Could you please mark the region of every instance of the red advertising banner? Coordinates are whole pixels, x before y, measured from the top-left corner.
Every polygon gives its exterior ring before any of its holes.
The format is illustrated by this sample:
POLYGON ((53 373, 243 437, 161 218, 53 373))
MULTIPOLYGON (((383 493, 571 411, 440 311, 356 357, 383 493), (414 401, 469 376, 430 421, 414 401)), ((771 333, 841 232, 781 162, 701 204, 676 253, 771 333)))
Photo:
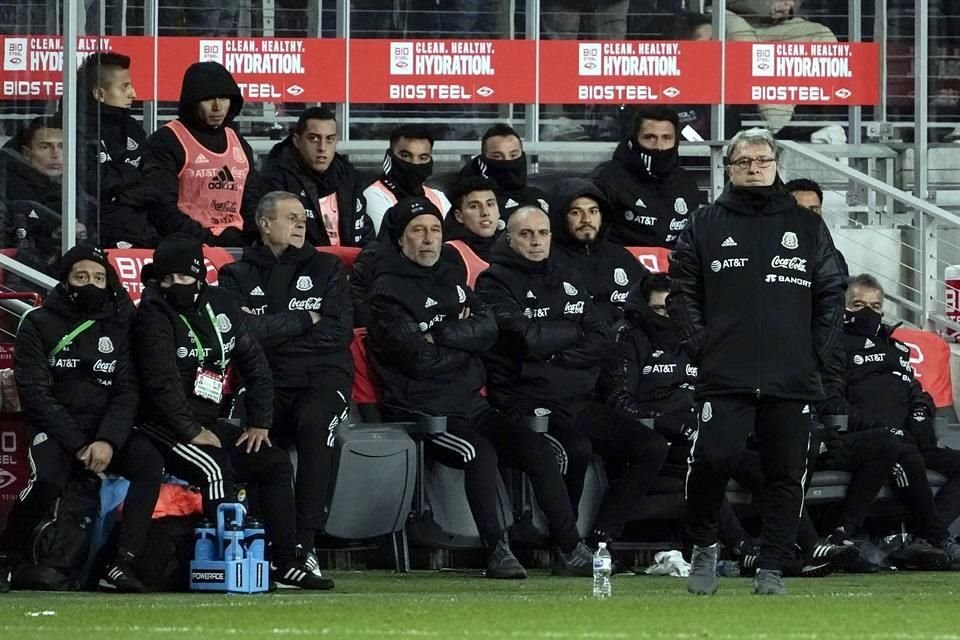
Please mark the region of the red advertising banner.
MULTIPOLYGON (((3 53, 3 66, 0 72, 0 99, 11 100, 41 100, 56 99, 62 96, 63 58, 62 37, 38 35, 34 36, 0 36, 3 53)), ((152 38, 141 36, 78 37, 78 65, 88 56, 97 51, 115 51, 132 57, 131 72, 132 80, 140 100, 152 100, 154 43, 152 38)))
MULTIPOLYGON (((144 285, 141 281, 141 273, 144 266, 152 262, 153 250, 149 249, 107 249, 106 253, 108 261, 116 271, 121 283, 128 293, 134 304, 138 304, 142 294, 144 285)), ((218 272, 221 267, 236 260, 227 249, 208 247, 204 246, 203 250, 205 261, 207 283, 217 286, 218 280, 218 272)))
POLYGON ((540 41, 540 102, 544 104, 614 104, 637 103, 713 104, 719 102, 721 84, 720 43, 707 41, 595 41, 587 42, 556 40, 540 41))
POLYGON ((879 45, 875 43, 764 43, 731 42, 727 44, 725 101, 730 104, 756 104, 779 103, 814 105, 875 105, 879 103, 881 78, 879 45))
POLYGON ((530 103, 535 99, 535 42, 524 40, 350 40, 350 103, 425 103, 429 104, 530 103))
POLYGON ((220 38, 165 37, 162 41, 158 54, 159 62, 158 93, 161 100, 178 100, 184 71, 192 64, 199 61, 215 61, 226 67, 234 75, 246 102, 343 102, 346 97, 346 64, 345 41, 340 39, 240 38, 220 38))

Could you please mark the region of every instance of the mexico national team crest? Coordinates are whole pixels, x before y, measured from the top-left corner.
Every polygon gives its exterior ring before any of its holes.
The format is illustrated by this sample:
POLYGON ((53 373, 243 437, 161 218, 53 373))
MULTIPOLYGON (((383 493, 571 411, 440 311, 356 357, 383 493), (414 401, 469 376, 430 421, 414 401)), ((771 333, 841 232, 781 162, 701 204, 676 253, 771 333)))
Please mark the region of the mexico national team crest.
POLYGON ((614 281, 617 285, 622 286, 626 286, 629 282, 628 276, 623 268, 616 268, 614 272, 614 281))
POLYGON ((230 320, 227 315, 221 313, 217 315, 217 328, 221 333, 225 333, 229 332, 232 328, 232 324, 230 320))
POLYGON ((457 285, 456 287, 458 296, 458 303, 462 304, 466 302, 467 298, 466 294, 464 290, 461 286, 457 285))
POLYGON ((233 154, 234 160, 239 163, 239 162, 243 162, 247 159, 243 150, 238 148, 233 148, 233 154))
POLYGON ((570 296, 574 296, 578 295, 578 290, 569 283, 564 280, 563 286, 565 293, 570 296))
POLYGON ((680 215, 686 215, 689 210, 686 202, 684 198, 678 197, 675 201, 674 206, 675 212, 680 215))
POLYGON ((781 243, 784 248, 788 249, 793 250, 797 249, 799 245, 798 240, 796 233, 788 231, 784 233, 781 243))
POLYGON ((297 278, 296 286, 297 290, 302 291, 307 291, 313 288, 313 284, 312 280, 310 276, 301 276, 297 278))
POLYGON ((710 421, 712 417, 712 406, 711 402, 707 401, 703 403, 701 414, 701 422, 705 423, 710 421))
POLYGON ((114 351, 114 347, 110 337, 106 336, 99 338, 98 349, 101 353, 106 354, 112 353, 114 351))

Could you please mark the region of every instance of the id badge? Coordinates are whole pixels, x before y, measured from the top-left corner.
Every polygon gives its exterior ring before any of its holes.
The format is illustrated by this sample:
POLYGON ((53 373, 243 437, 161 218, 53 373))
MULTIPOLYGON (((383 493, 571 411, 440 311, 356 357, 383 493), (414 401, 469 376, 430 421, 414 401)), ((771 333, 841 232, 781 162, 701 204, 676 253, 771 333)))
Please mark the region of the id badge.
POLYGON ((200 368, 197 373, 194 389, 194 396, 220 404, 222 397, 224 378, 221 374, 200 368))

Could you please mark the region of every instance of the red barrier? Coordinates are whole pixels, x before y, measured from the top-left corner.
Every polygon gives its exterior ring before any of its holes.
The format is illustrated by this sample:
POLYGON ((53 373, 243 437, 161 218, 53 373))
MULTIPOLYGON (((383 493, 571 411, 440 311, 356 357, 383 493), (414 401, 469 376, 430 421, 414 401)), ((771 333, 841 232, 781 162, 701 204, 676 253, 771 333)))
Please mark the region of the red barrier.
POLYGON ((952 384, 950 369, 951 350, 941 337, 932 332, 900 327, 892 335, 910 348, 910 362, 918 379, 926 392, 932 396, 937 408, 953 407, 952 384))
POLYGON ((27 448, 29 444, 25 427, 21 414, 0 414, 0 531, 5 527, 8 514, 15 502, 20 491, 24 490, 31 471, 27 462, 27 448))
MULTIPOLYGON (((116 271, 121 282, 135 304, 139 302, 143 289, 143 285, 141 281, 141 272, 144 265, 152 262, 153 249, 106 249, 107 259, 116 271)), ((210 247, 205 246, 203 250, 207 274, 207 282, 215 286, 218 282, 218 270, 224 265, 234 261, 234 258, 228 250, 222 248, 210 247)))
POLYGON ((642 263, 647 269, 653 273, 667 273, 669 266, 669 259, 671 250, 663 247, 626 247, 628 251, 642 263))

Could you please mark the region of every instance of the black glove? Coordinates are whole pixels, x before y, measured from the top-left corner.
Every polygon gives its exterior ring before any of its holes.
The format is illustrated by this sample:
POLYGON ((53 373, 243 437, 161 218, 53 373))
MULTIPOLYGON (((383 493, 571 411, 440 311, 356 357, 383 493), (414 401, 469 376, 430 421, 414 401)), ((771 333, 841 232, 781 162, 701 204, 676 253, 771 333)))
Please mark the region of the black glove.
POLYGON ((924 405, 916 405, 913 410, 911 416, 904 425, 906 430, 912 435, 916 442, 917 446, 921 451, 937 448, 937 436, 935 430, 934 421, 930 414, 928 407, 924 405))
POLYGON ((213 236, 210 241, 211 246, 224 247, 241 247, 245 245, 242 231, 234 227, 226 228, 219 236, 213 236))

